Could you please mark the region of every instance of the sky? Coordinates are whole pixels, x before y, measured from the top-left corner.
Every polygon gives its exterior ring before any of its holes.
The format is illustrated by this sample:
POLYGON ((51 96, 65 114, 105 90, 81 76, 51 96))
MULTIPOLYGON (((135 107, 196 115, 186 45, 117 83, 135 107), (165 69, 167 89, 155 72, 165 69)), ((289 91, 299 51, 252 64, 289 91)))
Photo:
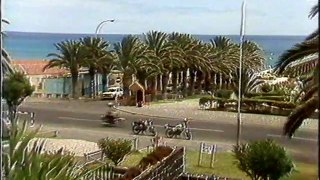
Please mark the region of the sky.
MULTIPOLYGON (((97 26, 101 21, 109 19, 115 19, 115 23, 106 23, 102 28, 100 33, 107 34, 139 34, 147 32, 151 30, 157 30, 167 32, 177 32, 195 34, 205 34, 224 35, 239 34, 240 30, 241 10, 242 0, 5 0, 3 7, 3 16, 10 21, 10 25, 5 25, 3 29, 7 31, 38 32, 65 33, 94 33, 97 26)), ((318 0, 247 0, 246 13, 246 35, 305 35, 309 34, 317 28, 317 17, 312 20, 307 17, 312 6, 316 4, 318 0)))

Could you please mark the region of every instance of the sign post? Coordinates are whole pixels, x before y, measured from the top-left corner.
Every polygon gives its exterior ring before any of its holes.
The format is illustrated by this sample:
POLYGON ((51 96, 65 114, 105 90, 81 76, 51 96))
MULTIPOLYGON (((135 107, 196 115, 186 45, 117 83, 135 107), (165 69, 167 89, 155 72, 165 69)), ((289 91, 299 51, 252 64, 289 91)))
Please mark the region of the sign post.
POLYGON ((202 159, 202 155, 203 153, 211 155, 210 162, 210 168, 214 168, 213 167, 215 160, 215 156, 217 148, 217 145, 216 144, 210 145, 206 144, 202 142, 200 144, 199 158, 198 161, 198 166, 202 165, 201 164, 202 159))

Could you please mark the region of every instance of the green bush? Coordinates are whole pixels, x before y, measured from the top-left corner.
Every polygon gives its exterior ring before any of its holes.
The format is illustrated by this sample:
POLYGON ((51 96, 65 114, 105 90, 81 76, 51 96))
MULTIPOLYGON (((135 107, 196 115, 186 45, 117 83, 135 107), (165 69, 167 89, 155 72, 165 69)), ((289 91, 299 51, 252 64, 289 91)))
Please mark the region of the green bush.
MULTIPOLYGON (((242 105, 245 105, 253 107, 260 105, 261 105, 264 103, 270 106, 273 106, 277 107, 281 109, 292 109, 296 107, 296 106, 294 103, 285 101, 279 101, 263 99, 253 98, 243 98, 241 101, 242 105)), ((224 105, 227 103, 233 103, 233 102, 237 103, 237 100, 227 99, 219 98, 215 97, 211 100, 214 101, 218 102, 220 108, 225 106, 224 105)))
POLYGON ((139 164, 139 167, 142 169, 146 169, 148 166, 156 164, 159 160, 160 161, 169 155, 170 155, 173 150, 171 147, 163 146, 158 146, 153 152, 149 153, 146 157, 142 158, 139 164))
POLYGON ((124 156, 128 154, 131 150, 132 146, 131 140, 123 139, 117 139, 103 138, 98 141, 98 145, 101 150, 106 154, 107 158, 111 160, 115 165, 117 165, 123 160, 124 156))
POLYGON ((260 179, 265 180, 270 179, 277 180, 284 176, 288 176, 294 169, 294 165, 291 159, 287 154, 284 148, 278 145, 272 140, 264 140, 262 141, 258 141, 247 144, 242 144, 239 146, 235 146, 233 150, 234 155, 237 160, 236 163, 239 169, 246 173, 251 179, 256 180, 260 179))
POLYGON ((287 98, 287 96, 256 96, 252 98, 255 99, 259 99, 268 100, 281 101, 285 101, 287 98))
POLYGON ((201 97, 199 100, 199 106, 202 107, 206 105, 207 104, 209 104, 211 109, 212 105, 212 97, 210 96, 208 97, 201 97))
POLYGON ((269 83, 265 83, 261 85, 261 91, 267 93, 267 92, 271 92, 272 90, 272 85, 268 84, 269 83))
POLYGON ((215 93, 215 97, 224 98, 225 99, 229 99, 231 95, 233 92, 234 91, 230 90, 220 89, 222 90, 217 90, 215 93))

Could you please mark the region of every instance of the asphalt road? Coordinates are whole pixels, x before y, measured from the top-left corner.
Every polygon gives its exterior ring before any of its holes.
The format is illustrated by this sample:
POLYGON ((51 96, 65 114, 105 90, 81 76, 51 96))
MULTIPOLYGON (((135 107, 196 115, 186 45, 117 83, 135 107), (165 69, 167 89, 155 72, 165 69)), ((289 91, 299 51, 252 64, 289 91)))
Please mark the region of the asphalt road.
MULTIPOLYGON (((49 126, 55 126, 75 128, 84 129, 122 133, 122 134, 131 135, 131 122, 141 119, 146 119, 146 117, 120 112, 120 116, 126 118, 126 121, 115 127, 105 127, 100 119, 101 114, 95 114, 91 112, 73 112, 65 110, 51 109, 49 104, 41 108, 35 107, 24 106, 21 110, 36 112, 36 124, 43 124, 49 126)), ((317 163, 318 159, 317 132, 315 131, 299 130, 294 138, 289 140, 285 138, 281 137, 282 127, 276 127, 257 125, 252 125, 246 124, 242 126, 242 140, 244 141, 259 140, 269 138, 274 139, 288 149, 290 149, 295 159, 310 163, 317 163)), ((193 135, 193 139, 196 140, 234 144, 236 139, 236 126, 232 124, 210 121, 198 121, 195 119, 191 121, 190 125, 193 135)), ((181 120, 155 118, 157 119, 152 119, 160 135, 164 136, 164 130, 163 126, 167 123, 172 124, 177 124, 181 120)), ((77 138, 81 139, 81 137, 73 137, 77 138)))

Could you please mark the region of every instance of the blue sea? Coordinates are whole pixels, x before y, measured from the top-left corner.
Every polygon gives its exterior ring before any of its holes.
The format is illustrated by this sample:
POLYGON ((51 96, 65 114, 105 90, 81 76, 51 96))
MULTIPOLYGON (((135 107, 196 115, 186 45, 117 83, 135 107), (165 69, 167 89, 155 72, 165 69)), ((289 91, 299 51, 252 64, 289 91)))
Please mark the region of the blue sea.
MULTIPOLYGON (((89 36, 94 36, 94 34, 66 34, 46 33, 12 32, 4 32, 7 34, 4 38, 4 47, 10 54, 13 60, 37 60, 46 59, 47 53, 57 52, 53 44, 66 40, 77 40, 82 37, 89 36)), ((295 44, 303 41, 306 36, 276 36, 254 35, 249 35, 244 38, 248 40, 254 41, 260 45, 264 51, 267 59, 267 65, 273 66, 277 60, 280 55, 295 44)), ((127 34, 104 34, 102 35, 98 35, 112 44, 120 41, 127 34)), ((207 42, 219 35, 193 35, 197 38, 205 42, 207 42)), ((239 42, 239 35, 224 35, 230 38, 235 42, 239 42)))

